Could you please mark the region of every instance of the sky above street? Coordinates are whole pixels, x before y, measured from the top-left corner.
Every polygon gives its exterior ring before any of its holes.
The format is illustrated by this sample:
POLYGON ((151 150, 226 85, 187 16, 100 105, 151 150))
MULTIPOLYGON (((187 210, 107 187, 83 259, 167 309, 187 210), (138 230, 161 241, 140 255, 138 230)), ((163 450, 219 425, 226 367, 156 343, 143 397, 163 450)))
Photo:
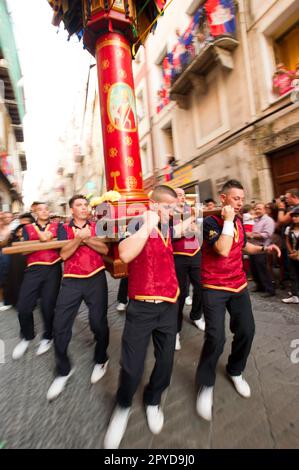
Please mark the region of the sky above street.
POLYGON ((62 24, 59 29, 51 24, 52 18, 52 10, 46 0, 7 0, 8 7, 12 20, 22 72, 25 97, 26 114, 24 120, 24 135, 28 169, 24 183, 24 201, 26 206, 30 205, 30 202, 38 197, 38 188, 42 180, 50 183, 58 160, 60 156, 57 144, 59 137, 63 135, 71 117, 79 91, 86 82, 87 73, 91 58, 87 51, 83 50, 83 45, 75 37, 68 41, 68 35, 62 24))

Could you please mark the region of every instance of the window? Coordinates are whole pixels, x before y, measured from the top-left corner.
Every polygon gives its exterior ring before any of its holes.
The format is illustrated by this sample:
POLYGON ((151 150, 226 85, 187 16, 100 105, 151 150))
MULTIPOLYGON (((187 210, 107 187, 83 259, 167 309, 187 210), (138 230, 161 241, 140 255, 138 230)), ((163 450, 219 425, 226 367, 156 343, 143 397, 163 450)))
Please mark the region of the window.
POLYGON ((137 113, 138 123, 140 123, 143 119, 145 115, 145 106, 144 99, 143 90, 140 90, 136 97, 137 105, 137 113))
POLYGON ((141 153, 142 173, 144 178, 145 178, 149 177, 152 173, 152 167, 150 159, 148 153, 148 148, 147 143, 140 148, 141 153))
POLYGON ((285 65, 288 70, 295 71, 296 65, 299 61, 299 22, 298 22, 290 28, 282 35, 274 41, 274 50, 275 54, 276 64, 281 63, 285 65))
POLYGON ((273 46, 276 65, 276 69, 272 79, 273 89, 274 96, 282 96, 294 89, 294 80, 299 77, 299 21, 292 24, 294 25, 284 24, 284 33, 282 27, 273 38, 273 46))
POLYGON ((165 151, 165 165, 169 164, 168 163, 169 157, 173 157, 174 155, 174 148, 173 137, 172 124, 170 124, 170 126, 162 130, 163 140, 165 151))

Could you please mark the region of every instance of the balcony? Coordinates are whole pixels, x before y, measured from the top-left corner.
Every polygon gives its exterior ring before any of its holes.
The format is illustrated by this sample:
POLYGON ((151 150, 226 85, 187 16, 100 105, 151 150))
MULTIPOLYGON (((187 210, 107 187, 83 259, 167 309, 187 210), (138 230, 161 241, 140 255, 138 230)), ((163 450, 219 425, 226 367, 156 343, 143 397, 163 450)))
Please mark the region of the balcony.
POLYGON ((12 125, 16 139, 16 141, 20 143, 20 142, 24 142, 23 126, 21 125, 12 125))
POLYGON ((20 152, 19 155, 19 159, 21 167, 22 172, 27 170, 27 163, 26 156, 25 152, 20 152))
POLYGON ((206 76, 211 69, 219 65, 225 70, 230 71, 234 68, 233 54, 232 53, 239 43, 236 39, 230 36, 223 36, 216 39, 211 42, 207 42, 203 47, 196 43, 193 53, 189 51, 185 53, 185 64, 180 73, 175 75, 172 81, 170 92, 170 99, 177 102, 178 106, 184 109, 188 109, 189 105, 189 93, 194 88, 198 94, 203 94, 207 91, 206 76))
POLYGON ((24 140, 23 131, 20 114, 18 103, 17 103, 14 91, 6 61, 4 59, 0 59, 0 80, 2 80, 4 85, 3 94, 1 97, 3 100, 8 113, 11 119, 12 124, 17 142, 23 142, 24 140))
POLYGON ((21 122, 19 114, 17 102, 15 100, 11 100, 5 99, 5 101, 4 102, 9 114, 13 125, 21 125, 21 122))

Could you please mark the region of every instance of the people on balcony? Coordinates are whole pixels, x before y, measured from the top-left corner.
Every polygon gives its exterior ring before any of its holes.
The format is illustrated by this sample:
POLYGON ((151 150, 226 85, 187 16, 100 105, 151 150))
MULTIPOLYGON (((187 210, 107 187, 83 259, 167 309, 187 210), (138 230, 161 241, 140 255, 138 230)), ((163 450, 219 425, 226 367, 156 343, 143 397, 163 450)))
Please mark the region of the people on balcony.
MULTIPOLYGON (((283 62, 277 64, 276 70, 274 73, 272 83, 273 84, 272 89, 274 94, 278 96, 283 96, 294 88, 293 81, 296 75, 296 72, 288 70, 283 62)), ((298 67, 297 70, 299 72, 298 67)))
POLYGON ((161 87, 157 92, 157 102, 158 100, 157 109, 157 113, 159 113, 169 102, 170 101, 169 96, 169 90, 164 87, 161 87))

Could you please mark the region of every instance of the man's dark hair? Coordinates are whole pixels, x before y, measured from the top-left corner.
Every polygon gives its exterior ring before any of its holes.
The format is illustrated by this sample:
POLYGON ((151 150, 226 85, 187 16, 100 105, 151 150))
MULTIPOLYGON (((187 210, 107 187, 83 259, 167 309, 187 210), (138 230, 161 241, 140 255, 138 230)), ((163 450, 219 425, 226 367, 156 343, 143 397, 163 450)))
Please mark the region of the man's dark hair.
POLYGON ((237 180, 231 179, 232 180, 228 180, 223 186, 221 190, 221 194, 223 193, 227 193, 229 190, 234 188, 244 190, 244 188, 241 183, 237 180))
POLYGON ((286 193, 288 193, 293 197, 299 198, 299 189, 297 188, 293 188, 286 191, 286 193))
POLYGON ((79 194, 72 196, 72 197, 69 201, 69 207, 72 208, 74 203, 77 199, 83 199, 87 201, 88 202, 87 198, 84 195, 79 194))
POLYGON ((175 191, 170 187, 166 185, 159 185, 155 187, 151 196, 152 199, 157 202, 160 200, 160 196, 167 194, 171 196, 176 199, 177 197, 177 195, 175 191))
POLYGON ((216 201, 212 198, 208 198, 204 200, 204 203, 207 204, 211 202, 214 202, 212 203, 216 204, 216 201))
POLYGON ((40 201, 35 201, 31 204, 31 208, 32 206, 36 206, 42 204, 46 204, 46 202, 40 201))
POLYGON ((30 212, 26 212, 26 213, 19 214, 21 215, 17 218, 20 219, 28 218, 31 222, 31 223, 35 222, 35 220, 31 213, 30 212))

